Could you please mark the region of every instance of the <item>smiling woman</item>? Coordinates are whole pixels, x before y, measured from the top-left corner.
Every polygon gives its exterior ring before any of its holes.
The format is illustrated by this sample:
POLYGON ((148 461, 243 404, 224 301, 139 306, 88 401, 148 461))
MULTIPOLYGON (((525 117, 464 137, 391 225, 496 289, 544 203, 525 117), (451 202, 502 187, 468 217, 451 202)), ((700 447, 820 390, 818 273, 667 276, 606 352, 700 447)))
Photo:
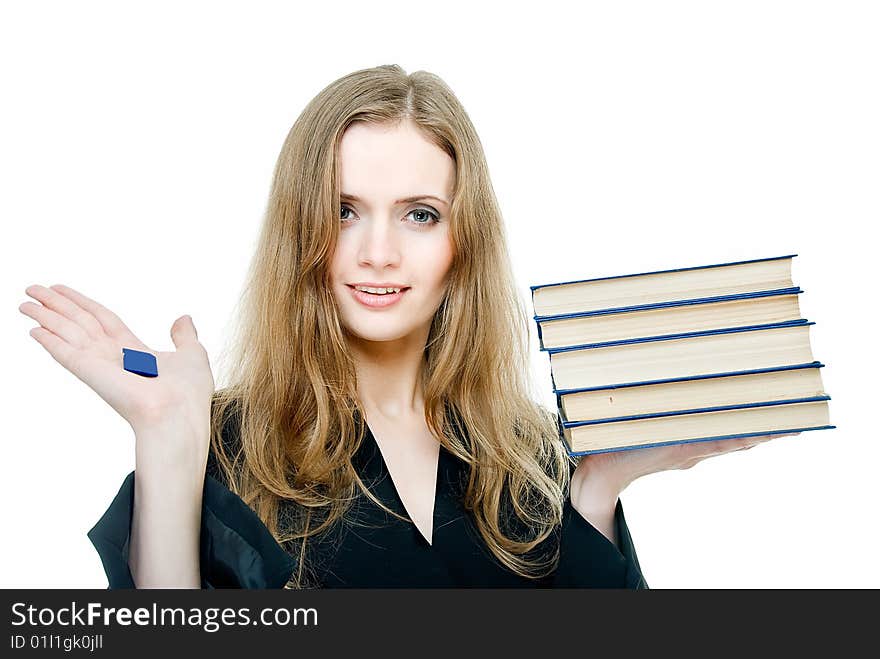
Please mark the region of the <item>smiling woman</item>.
MULTIPOLYGON (((222 388, 212 394, 210 418, 187 418, 187 427, 211 427, 197 482, 202 499, 178 512, 160 497, 167 491, 196 493, 191 473, 172 477, 151 465, 169 464, 158 458, 139 464, 90 536, 103 559, 111 587, 175 584, 182 574, 195 575, 202 587, 563 586, 646 587, 616 492, 596 487, 602 499, 582 497, 576 511, 569 494, 575 465, 560 441, 555 415, 537 404, 530 395, 527 314, 514 284, 501 216, 477 133, 454 94, 436 75, 389 65, 357 71, 330 84, 308 104, 289 132, 276 164, 269 204, 250 270, 222 388), (182 538, 165 536, 169 515, 200 554, 198 564, 172 548, 182 538)), ((156 452, 166 428, 142 433, 156 452)))
MULTIPOLYGON (((449 204, 436 196, 417 192, 438 190, 444 198, 452 198, 455 184, 455 162, 446 152, 428 139, 410 118, 391 124, 354 123, 344 132, 339 148, 339 183, 344 192, 340 198, 347 200, 341 207, 341 226, 331 267, 334 291, 344 329, 354 335, 356 347, 367 350, 372 342, 405 342, 413 346, 425 345, 433 318, 446 293, 454 251, 448 216, 449 204), (428 198, 445 209, 443 214, 425 203, 428 198)), ((395 347, 386 343, 384 350, 395 347)))

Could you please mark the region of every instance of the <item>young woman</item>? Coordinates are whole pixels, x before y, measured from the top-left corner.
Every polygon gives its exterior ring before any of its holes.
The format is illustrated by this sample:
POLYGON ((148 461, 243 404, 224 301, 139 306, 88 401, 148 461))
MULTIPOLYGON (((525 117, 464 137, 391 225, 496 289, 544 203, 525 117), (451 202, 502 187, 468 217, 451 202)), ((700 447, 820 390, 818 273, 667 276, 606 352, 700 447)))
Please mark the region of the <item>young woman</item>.
POLYGON ((104 563, 110 587, 456 587, 529 586, 646 587, 618 496, 635 478, 664 469, 686 468, 709 456, 741 449, 772 437, 722 440, 593 455, 575 461, 565 452, 554 415, 534 402, 528 377, 528 318, 514 284, 502 222, 478 136, 460 103, 440 78, 425 72, 405 73, 399 66, 382 66, 351 73, 325 88, 294 123, 278 158, 267 212, 249 274, 228 369, 228 385, 216 391, 210 365, 189 315, 176 320, 171 330, 175 352, 150 351, 112 312, 71 288, 32 286, 26 292, 43 304, 25 303, 20 309, 42 325, 30 332, 58 361, 89 385, 131 424, 136 436, 136 467, 89 536, 104 563), (157 356, 158 377, 149 378, 121 369, 124 346, 157 356))

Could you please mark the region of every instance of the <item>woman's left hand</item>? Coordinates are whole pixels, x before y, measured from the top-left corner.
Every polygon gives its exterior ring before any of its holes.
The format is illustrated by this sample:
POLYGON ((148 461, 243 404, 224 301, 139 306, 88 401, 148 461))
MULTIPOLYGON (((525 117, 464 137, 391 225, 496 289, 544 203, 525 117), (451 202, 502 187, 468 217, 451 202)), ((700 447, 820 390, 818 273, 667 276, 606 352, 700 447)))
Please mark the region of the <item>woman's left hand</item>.
POLYGON ((615 505, 618 496, 631 482, 640 477, 661 471, 675 469, 688 469, 704 459, 718 455, 746 449, 775 438, 796 435, 801 433, 782 433, 732 439, 720 439, 592 454, 583 456, 572 477, 571 486, 571 500, 576 509, 593 509, 597 499, 615 505))

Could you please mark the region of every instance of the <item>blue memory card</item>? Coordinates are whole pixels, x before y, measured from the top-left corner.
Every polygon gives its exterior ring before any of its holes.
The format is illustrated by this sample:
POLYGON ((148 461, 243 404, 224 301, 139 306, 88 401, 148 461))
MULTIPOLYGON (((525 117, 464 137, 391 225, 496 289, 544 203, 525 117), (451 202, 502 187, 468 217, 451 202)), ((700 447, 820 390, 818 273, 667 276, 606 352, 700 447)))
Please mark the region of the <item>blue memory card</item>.
POLYGON ((147 377, 155 377, 158 375, 157 368, 157 364, 155 356, 149 353, 127 348, 123 348, 123 369, 147 377))

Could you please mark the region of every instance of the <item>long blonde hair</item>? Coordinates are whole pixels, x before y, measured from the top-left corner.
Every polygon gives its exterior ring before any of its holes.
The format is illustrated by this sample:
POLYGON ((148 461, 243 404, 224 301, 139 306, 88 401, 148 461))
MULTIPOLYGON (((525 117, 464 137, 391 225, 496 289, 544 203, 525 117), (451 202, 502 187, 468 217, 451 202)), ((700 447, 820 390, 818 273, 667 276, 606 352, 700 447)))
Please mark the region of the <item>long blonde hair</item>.
POLYGON ((490 551, 505 566, 528 579, 548 575, 556 566, 558 546, 535 557, 533 551, 559 526, 572 463, 560 441, 554 415, 533 401, 528 356, 530 321, 515 286, 502 220, 479 137, 460 103, 440 77, 421 70, 408 75, 398 65, 385 65, 353 72, 328 85, 307 106, 291 128, 277 160, 265 217, 238 307, 232 341, 218 360, 227 385, 215 392, 212 407, 212 448, 229 487, 254 509, 281 545, 300 560, 287 587, 312 587, 307 540, 342 519, 359 491, 402 520, 371 494, 354 469, 351 461, 365 434, 364 415, 357 398, 356 374, 330 288, 329 269, 339 229, 338 144, 345 129, 355 121, 382 123, 411 120, 456 162, 456 184, 448 222, 454 251, 447 294, 436 313, 428 336, 422 377, 426 422, 443 446, 470 467, 463 502, 490 551), (234 431, 240 443, 229 452, 221 434, 226 418, 236 418, 234 431))

